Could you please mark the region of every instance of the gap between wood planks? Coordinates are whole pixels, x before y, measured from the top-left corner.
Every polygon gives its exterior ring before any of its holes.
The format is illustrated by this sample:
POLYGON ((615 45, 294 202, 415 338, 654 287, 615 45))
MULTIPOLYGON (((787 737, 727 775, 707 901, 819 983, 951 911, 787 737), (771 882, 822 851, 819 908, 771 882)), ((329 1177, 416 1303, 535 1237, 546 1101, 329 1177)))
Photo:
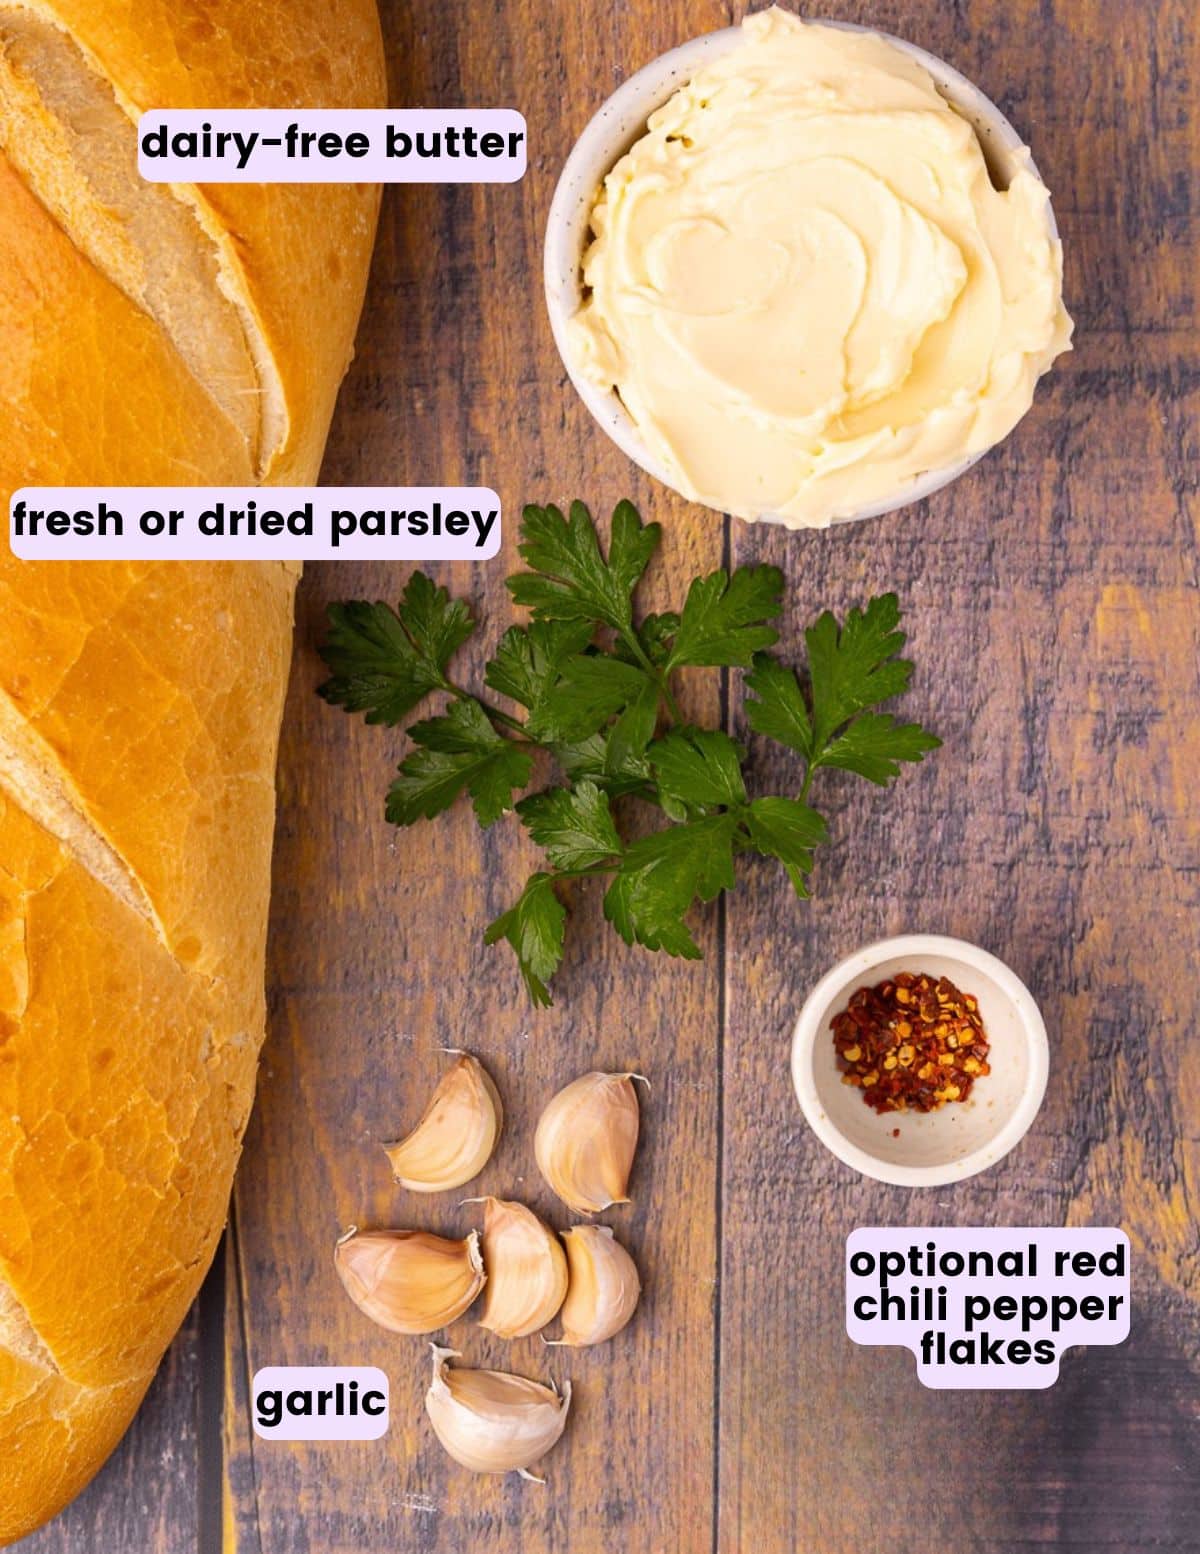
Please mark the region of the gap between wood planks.
MULTIPOLYGON (((198 1297, 198 1389, 196 1410, 197 1448, 197 1554, 222 1554, 222 1499, 223 1461, 222 1419, 224 1386, 224 1315, 229 1233, 228 1227, 198 1297)), ((231 1204, 230 1227, 234 1213, 231 1204)))
MULTIPOLYGON (((243 1400, 234 1393, 227 1396, 228 1356, 226 1350, 227 1313, 231 1294, 236 1304, 239 1346, 245 1371, 245 1404, 248 1409, 252 1395, 251 1354, 246 1326, 246 1305, 236 1195, 231 1199, 228 1226, 199 1298, 199 1390, 197 1404, 197 1554, 244 1554, 235 1527, 230 1529, 234 1541, 227 1544, 225 1523, 227 1468, 225 1409, 241 1407, 243 1400)), ((247 1419, 247 1436, 253 1494, 252 1516, 256 1554, 263 1554, 262 1528, 259 1514, 252 1420, 247 1419)))
MULTIPOLYGON (((727 892, 717 898, 717 946, 718 964, 715 1128, 714 1254, 712 1464, 712 1554, 720 1554, 721 1512, 722 1427, 721 1396, 723 1327, 723 1241, 725 1122, 723 1083, 728 1000, 727 951, 727 892)), ((720 727, 732 737, 731 688, 732 670, 724 667, 720 672, 720 727)), ((729 514, 722 514, 722 566, 729 575, 732 571, 732 520, 729 514)))

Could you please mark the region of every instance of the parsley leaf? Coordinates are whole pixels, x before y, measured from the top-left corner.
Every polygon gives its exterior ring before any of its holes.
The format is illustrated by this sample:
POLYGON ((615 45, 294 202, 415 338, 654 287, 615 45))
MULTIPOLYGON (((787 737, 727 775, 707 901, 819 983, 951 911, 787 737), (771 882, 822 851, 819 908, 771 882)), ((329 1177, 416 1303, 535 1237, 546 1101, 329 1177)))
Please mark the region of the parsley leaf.
POLYGON ((611 737, 598 733, 583 740, 551 743, 550 750, 569 781, 591 780, 614 798, 651 787, 652 776, 648 762, 643 755, 626 754, 618 761, 614 756, 611 737))
POLYGON ((564 661, 559 678, 541 697, 527 724, 530 734, 540 740, 579 740, 599 731, 609 719, 640 698, 648 684, 654 686, 642 669, 604 653, 576 655, 564 661))
POLYGON ((420 749, 404 759, 388 792, 385 810, 387 821, 399 826, 409 826, 421 819, 431 819, 448 808, 465 789, 475 763, 472 757, 454 757, 420 749))
POLYGON ((414 724, 408 733, 420 747, 404 760, 390 789, 386 809, 387 818, 396 825, 410 825, 420 818, 431 818, 447 808, 464 789, 471 794, 480 824, 487 827, 513 804, 513 794, 528 784, 532 773, 532 758, 520 747, 498 733, 477 701, 465 699, 454 702, 446 715, 414 724))
POLYGON ((491 754, 497 745, 505 743, 492 725, 478 702, 469 697, 453 702, 444 715, 415 723, 408 730, 410 737, 418 744, 431 750, 454 753, 491 754))
POLYGON ((604 899, 604 914, 625 941, 687 959, 701 959, 701 954, 683 918, 696 899, 707 901, 734 885, 733 843, 739 817, 731 812, 672 826, 635 841, 627 848, 604 899))
POLYGON ((444 687, 444 672, 451 657, 474 631, 474 622, 465 602, 450 600, 448 593, 419 571, 411 575, 397 611, 382 602, 353 601, 329 606, 330 633, 319 651, 333 675, 317 689, 322 698, 351 712, 365 712, 367 723, 395 725, 430 691, 444 687))
POLYGON ((712 666, 749 665, 754 652, 776 643, 779 633, 766 622, 778 615, 782 606, 783 575, 777 567, 764 566, 737 568, 731 576, 722 569, 691 583, 666 665, 667 670, 683 665, 712 666))
POLYGON ((607 798, 596 784, 581 780, 574 789, 554 788, 528 797, 517 804, 517 812, 535 842, 544 848, 555 868, 570 871, 592 869, 623 852, 623 844, 615 826, 607 798))
POLYGON ((915 723, 900 724, 891 714, 863 714, 853 721, 820 755, 819 765, 851 771, 882 787, 899 774, 901 762, 919 763, 927 752, 940 747, 942 741, 915 723))
POLYGON ((795 672, 766 653, 754 655, 752 671, 744 676, 744 686, 757 694, 758 700, 747 697, 744 702, 744 711, 748 724, 753 730, 811 758, 813 737, 808 707, 795 672))
POLYGON ((412 574, 402 596, 399 617, 419 656, 428 664, 443 673, 452 656, 465 642, 474 631, 474 623, 467 605, 461 600, 450 600, 447 589, 436 585, 423 572, 417 571, 412 574))
POLYGON ((660 694, 659 686, 647 677, 643 677, 642 685, 617 718, 608 734, 605 761, 605 775, 612 777, 620 775, 631 762, 641 758, 654 735, 657 723, 660 694))
POLYGON ((553 1004, 546 984, 560 965, 563 952, 566 912, 554 891, 551 875, 541 872, 532 875, 514 906, 493 920, 484 931, 484 942, 489 946, 505 938, 515 951, 522 977, 532 1002, 543 1007, 553 1004))
POLYGON ((701 730, 689 727, 671 732, 650 746, 647 756, 656 777, 660 797, 676 799, 688 807, 739 804, 745 800, 746 792, 741 767, 744 751, 725 732, 701 730))
POLYGON ((890 593, 874 599, 864 611, 850 609, 841 628, 828 610, 805 632, 813 703, 814 750, 818 755, 836 731, 856 713, 904 692, 912 675, 912 663, 894 657, 903 647, 907 637, 898 630, 899 610, 896 594, 890 593))
POLYGON ((557 679, 563 663, 568 658, 583 652, 594 634, 594 624, 585 620, 567 621, 536 621, 527 628, 513 626, 505 633, 485 671, 485 681, 490 688, 532 710, 537 707, 547 690, 557 679))
POLYGON ((632 624, 632 594, 660 540, 662 527, 655 523, 644 525, 630 502, 619 503, 613 514, 608 559, 603 556, 591 517, 582 502, 573 502, 568 520, 556 506, 524 508, 519 553, 532 570, 507 579, 515 603, 530 608, 536 620, 582 620, 603 623, 619 631, 628 631, 632 624))
POLYGON ((752 847, 760 853, 783 862, 797 894, 804 898, 809 892, 804 878, 812 869, 812 849, 828 840, 827 825, 818 813, 802 802, 782 797, 767 797, 753 800, 743 809, 743 818, 752 847))

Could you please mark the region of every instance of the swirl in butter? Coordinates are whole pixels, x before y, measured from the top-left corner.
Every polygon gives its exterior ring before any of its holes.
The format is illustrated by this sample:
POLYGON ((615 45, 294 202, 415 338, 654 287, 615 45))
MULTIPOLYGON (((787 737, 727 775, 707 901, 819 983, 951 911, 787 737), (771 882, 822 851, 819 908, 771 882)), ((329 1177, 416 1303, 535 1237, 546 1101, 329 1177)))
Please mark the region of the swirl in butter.
POLYGON ((984 451, 1005 436, 1030 406, 1037 378, 1069 344, 1072 324, 1063 306, 1061 246, 1051 233, 1048 192, 1022 149, 1006 190, 994 188, 974 129, 945 101, 923 65, 881 36, 812 23, 775 8, 746 18, 737 47, 705 67, 650 118, 646 132, 608 175, 595 205, 583 279, 591 294, 568 327, 575 363, 589 381, 617 391, 650 450, 685 496, 745 518, 772 516, 794 527, 819 526, 896 498, 913 479, 984 451))

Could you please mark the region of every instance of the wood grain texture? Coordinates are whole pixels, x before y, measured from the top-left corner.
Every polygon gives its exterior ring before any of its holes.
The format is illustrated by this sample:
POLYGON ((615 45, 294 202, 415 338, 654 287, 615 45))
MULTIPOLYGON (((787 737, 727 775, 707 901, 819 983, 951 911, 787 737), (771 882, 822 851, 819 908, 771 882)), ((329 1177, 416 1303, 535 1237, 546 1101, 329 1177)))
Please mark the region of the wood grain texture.
MULTIPOLYGON (((829 773, 821 791, 834 833, 806 905, 765 865, 698 924, 706 961, 686 966, 623 949, 581 892, 553 1012, 529 1011, 505 950, 484 951, 478 935, 534 858, 510 823, 481 836, 467 812, 401 835, 382 822, 382 794, 405 741, 332 712, 312 695, 326 602, 399 594, 403 567, 313 566, 303 586, 284 740, 270 972, 270 1033, 224 1263, 119 1455, 62 1521, 26 1546, 30 1554, 374 1554, 378 1551, 677 1554, 968 1554, 1054 1548, 1139 1554, 1200 1548, 1198 1145, 1200 904, 1200 589, 1195 506, 1200 368, 1196 320, 1197 28, 1186 0, 825 1, 822 14, 880 25, 941 54, 992 94, 1030 141, 1055 197, 1078 336, 1017 433, 964 479, 921 506, 865 526, 805 537, 721 522, 642 479, 585 416, 555 357, 540 298, 541 233, 555 177, 574 137, 605 93, 659 51, 743 14, 709 0, 393 1, 384 13, 396 105, 513 104, 530 120, 530 175, 515 188, 389 189, 355 367, 343 394, 323 478, 332 483, 481 482, 499 490, 510 522, 504 557, 489 566, 434 569, 481 617, 462 677, 471 678, 511 615, 501 581, 514 559, 512 520, 523 500, 630 497, 669 531, 652 587, 661 602, 723 558, 775 561, 788 575, 787 648, 815 612, 897 589, 919 671, 907 707, 936 723, 946 748, 887 795, 829 773), (443 1043, 480 1052, 502 1087, 509 1122, 478 1190, 519 1196, 564 1225, 532 1163, 532 1121, 556 1086, 589 1066, 639 1066, 653 1079, 630 1206, 609 1216, 646 1271, 644 1309, 612 1346, 590 1355, 503 1344, 463 1321, 451 1333, 473 1361, 574 1380, 577 1405, 545 1487, 468 1477, 445 1459, 424 1422, 425 1348, 371 1329, 336 1286, 329 1252, 349 1221, 464 1229, 474 1211, 393 1190, 379 1144, 412 1122, 443 1065, 443 1043), (1008 959, 1042 1002, 1052 1042, 1051 1086, 1033 1133, 1002 1165, 958 1188, 912 1193, 864 1182, 829 1156, 804 1126, 786 1072, 789 1030, 808 987, 832 961, 871 937, 911 928, 958 932, 1008 959), (1123 1348, 1072 1352, 1049 1393, 926 1392, 905 1351, 855 1348, 844 1336, 840 1273, 845 1235, 857 1224, 1123 1224, 1134 1242, 1133 1335, 1123 1348), (248 1376, 263 1363, 380 1363, 392 1376, 394 1427, 379 1445, 282 1447, 253 1440, 246 1408, 248 1376), (214 1344, 224 1346, 224 1482, 210 1473, 214 1418, 203 1380, 214 1344)), ((697 683, 695 711, 744 734, 738 676, 697 683)), ((787 765, 752 743, 757 791, 788 780, 787 765)))
MULTIPOLYGON (((1198 822, 1192 778, 1200 752, 1197 700, 1200 625, 1195 524, 1195 236, 1186 191, 1197 169, 1195 132, 1181 95, 1196 49, 1176 6, 879 6, 872 18, 945 57, 999 100, 1033 144, 1062 228, 1077 348, 1045 381, 1027 421, 968 477, 922 506, 859 530, 794 538, 734 526, 734 558, 775 560, 795 582, 792 635, 821 603, 839 608, 894 586, 906 610, 918 672, 909 704, 935 710, 946 747, 885 800, 848 779, 825 787, 838 844, 819 863, 813 902, 797 910, 774 877, 729 899, 727 937, 762 953, 728 961, 722 1247, 720 1549, 955 1550, 1195 1548, 1200 1537, 1200 1491, 1186 1464, 1197 1451, 1196 1004, 1198 822), (946 931, 982 943, 1013 965, 1040 1001, 1051 1037, 1051 1085, 1033 1133, 998 1167, 956 1188, 913 1192, 863 1182, 832 1160, 797 1118, 784 1063, 789 1025, 812 980, 860 942, 903 930, 946 931), (1050 1393, 940 1393, 916 1385, 910 1354, 849 1345, 837 1299, 845 1235, 858 1224, 1124 1224, 1134 1242, 1133 1335, 1124 1348, 1070 1352, 1050 1393), (938 1462, 936 1507, 902 1468, 913 1447, 938 1462), (773 1216, 792 1229, 790 1261, 762 1256, 762 1228, 773 1216), (765 1479, 756 1466, 767 1455, 794 1468, 765 1479), (780 954, 779 920, 792 916, 792 954, 780 954)), ((762 750, 762 780, 784 776, 762 750)))
MULTIPOLYGON (((404 739, 351 721, 314 697, 325 603, 349 595, 396 594, 403 568, 314 568, 305 587, 281 766, 283 792, 272 949, 272 1031, 247 1155, 259 1163, 241 1179, 236 1218, 247 1369, 306 1358, 382 1364, 393 1378, 394 1427, 382 1447, 352 1452, 335 1445, 281 1451, 251 1441, 243 1415, 233 1442, 232 1475, 253 1455, 254 1526, 237 1521, 236 1554, 351 1554, 365 1547, 470 1548, 489 1542, 586 1554, 644 1535, 657 1547, 708 1554, 714 1493, 715 1082, 721 984, 715 920, 704 931, 710 959, 672 979, 612 939, 594 893, 582 894, 556 1009, 539 1017, 527 1007, 510 957, 482 947, 481 927, 507 904, 536 854, 512 824, 482 835, 466 812, 400 836, 382 818, 382 797, 404 739), (346 1299, 331 1272, 332 1239, 350 1221, 464 1230, 479 1212, 395 1190, 380 1145, 412 1124, 446 1062, 441 1045, 465 1045, 483 1056, 504 1095, 507 1123, 498 1153, 471 1191, 526 1198, 553 1223, 567 1224, 532 1163, 532 1131, 542 1103, 586 1067, 637 1068, 653 1077, 632 1207, 610 1217, 648 1274, 643 1317, 607 1352, 568 1356, 533 1339, 505 1345, 463 1319, 449 1333, 472 1361, 573 1381, 572 1429, 552 1460, 551 1490, 463 1475, 433 1441, 422 1410, 431 1364, 427 1345, 373 1329, 346 1299)), ((405 6, 389 17, 397 103, 518 102, 539 126, 530 176, 517 188, 389 190, 358 362, 323 478, 492 484, 512 514, 526 497, 633 496, 650 508, 666 507, 594 433, 564 388, 539 302, 540 229, 563 147, 545 141, 551 106, 570 97, 561 62, 620 45, 615 16, 599 31, 581 8, 510 8, 481 25, 469 9, 415 26, 405 6)), ((460 672, 472 683, 512 613, 499 565, 436 567, 437 577, 470 600, 482 625, 460 672)), ((717 520, 688 526, 655 579, 670 594, 719 561, 723 529, 717 520)), ((682 8, 659 16, 661 46, 688 24, 682 8)), ((704 716, 719 717, 719 685, 711 681, 704 716)))

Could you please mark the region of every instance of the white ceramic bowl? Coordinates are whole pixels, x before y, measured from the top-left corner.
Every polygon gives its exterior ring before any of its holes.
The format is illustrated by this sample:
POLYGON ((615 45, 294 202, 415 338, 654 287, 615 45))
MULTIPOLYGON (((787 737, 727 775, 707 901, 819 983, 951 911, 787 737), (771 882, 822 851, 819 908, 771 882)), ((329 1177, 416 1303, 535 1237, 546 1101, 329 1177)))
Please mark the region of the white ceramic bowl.
POLYGON ((1020 979, 994 955, 965 941, 936 935, 906 935, 874 943, 837 964, 812 990, 797 1021, 792 1048, 792 1076, 804 1115, 820 1139, 839 1159, 867 1176, 896 1185, 933 1186, 964 1180, 1002 1159, 1027 1132, 1042 1102, 1048 1076, 1048 1047, 1045 1027, 1036 1003, 1020 979), (864 1101, 860 1089, 842 1083, 830 1024, 859 985, 874 985, 905 970, 950 978, 961 991, 975 995, 990 1044, 991 1073, 978 1079, 967 1101, 948 1104, 933 1112, 875 1113, 864 1101))
MULTIPOLYGON (((567 323, 583 302, 582 259, 589 241, 590 213, 605 176, 646 129, 648 117, 707 62, 731 51, 742 38, 741 27, 731 27, 695 39, 657 58, 630 78, 603 104, 584 129, 565 164, 549 209, 544 252, 544 284, 550 320, 556 344, 571 382, 597 421, 628 457, 649 474, 674 489, 673 477, 648 449, 636 425, 615 392, 590 383, 575 367, 567 340, 567 323)), ((994 177, 1002 188, 1010 180, 1024 142, 998 108, 972 83, 940 59, 901 39, 881 34, 924 66, 948 102, 974 126, 994 177)), ((961 475, 984 455, 980 452, 953 465, 919 475, 884 501, 871 503, 835 521, 846 522, 882 515, 931 495, 961 475)), ((876 31, 848 23, 824 22, 850 31, 876 31)), ((1048 216, 1052 237, 1058 236, 1052 210, 1048 216)), ((762 521, 783 521, 765 512, 762 521)))

